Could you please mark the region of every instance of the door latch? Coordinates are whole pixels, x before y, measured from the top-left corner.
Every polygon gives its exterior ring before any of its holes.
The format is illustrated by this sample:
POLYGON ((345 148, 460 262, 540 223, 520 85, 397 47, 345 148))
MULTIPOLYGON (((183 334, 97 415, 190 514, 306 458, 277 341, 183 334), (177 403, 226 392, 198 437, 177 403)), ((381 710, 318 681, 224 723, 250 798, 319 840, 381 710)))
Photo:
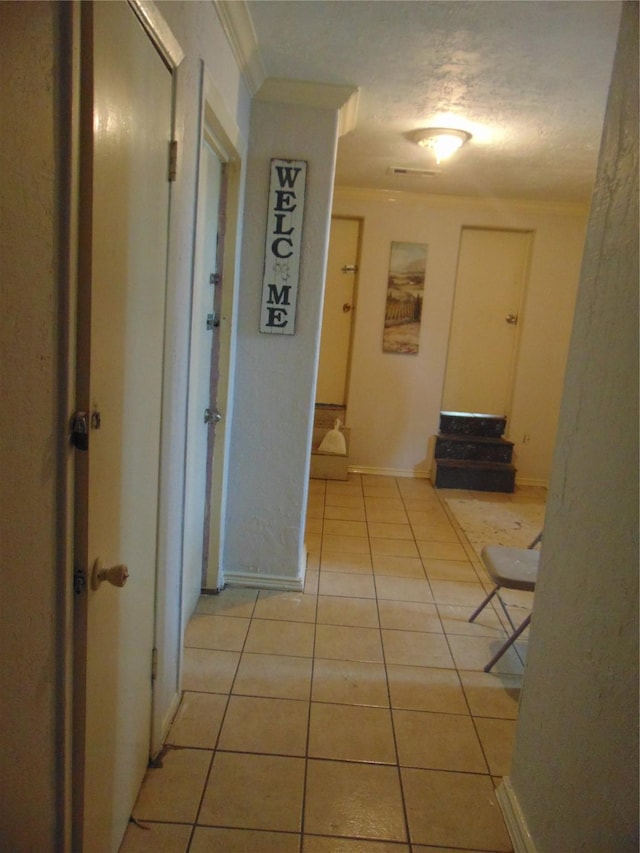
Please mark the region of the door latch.
POLYGON ((101 413, 96 409, 90 412, 82 411, 77 411, 72 415, 70 423, 70 434, 71 444, 77 449, 83 451, 87 451, 89 446, 89 433, 90 429, 97 430, 101 428, 101 413))
POLYGON ((74 592, 77 596, 81 594, 86 590, 87 586, 87 577, 85 571, 81 568, 77 568, 74 572, 73 577, 73 582, 74 592))
POLYGON ((89 412, 79 411, 74 413, 71 419, 71 443, 77 449, 83 451, 88 451, 89 437, 89 412))

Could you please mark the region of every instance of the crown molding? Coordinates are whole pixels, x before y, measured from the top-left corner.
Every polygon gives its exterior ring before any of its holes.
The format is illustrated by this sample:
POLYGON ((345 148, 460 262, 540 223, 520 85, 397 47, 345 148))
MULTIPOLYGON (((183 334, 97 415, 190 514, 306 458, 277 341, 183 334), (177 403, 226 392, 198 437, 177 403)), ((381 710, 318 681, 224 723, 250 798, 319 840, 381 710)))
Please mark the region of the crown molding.
POLYGON ((266 77, 266 72, 260 53, 254 26, 248 8, 244 0, 212 0, 226 36, 234 55, 243 78, 252 97, 259 91, 266 77))
POLYGON ((359 88, 352 86, 344 86, 274 78, 267 78, 251 16, 245 0, 212 0, 222 26, 250 95, 258 100, 311 106, 322 109, 333 109, 339 112, 338 132, 340 137, 352 130, 356 124, 359 96, 359 88))
MULTIPOLYGON (((485 196, 456 195, 439 193, 432 190, 422 193, 415 191, 351 186, 337 183, 334 187, 334 200, 340 198, 347 200, 359 198, 377 202, 426 204, 433 206, 455 207, 463 204, 487 210, 495 209, 502 214, 521 215, 541 213, 576 217, 587 219, 590 206, 579 203, 550 201, 501 197, 485 196)), ((532 227, 526 224, 526 228, 532 227)))
POLYGON ((267 78, 256 95, 256 99, 262 101, 283 103, 314 107, 318 109, 325 109, 339 112, 339 119, 338 128, 340 137, 353 129, 356 123, 359 94, 359 88, 352 86, 346 86, 277 78, 267 78))

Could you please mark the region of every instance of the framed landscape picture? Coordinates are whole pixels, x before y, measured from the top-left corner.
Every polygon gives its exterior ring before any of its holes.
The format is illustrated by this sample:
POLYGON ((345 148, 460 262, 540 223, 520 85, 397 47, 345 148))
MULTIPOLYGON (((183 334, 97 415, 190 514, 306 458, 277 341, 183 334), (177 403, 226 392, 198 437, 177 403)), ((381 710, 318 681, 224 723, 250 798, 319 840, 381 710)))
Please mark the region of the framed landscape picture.
POLYGON ((390 255, 383 338, 383 352, 403 354, 417 354, 419 350, 419 341, 426 268, 427 245, 402 242, 392 242, 390 255))

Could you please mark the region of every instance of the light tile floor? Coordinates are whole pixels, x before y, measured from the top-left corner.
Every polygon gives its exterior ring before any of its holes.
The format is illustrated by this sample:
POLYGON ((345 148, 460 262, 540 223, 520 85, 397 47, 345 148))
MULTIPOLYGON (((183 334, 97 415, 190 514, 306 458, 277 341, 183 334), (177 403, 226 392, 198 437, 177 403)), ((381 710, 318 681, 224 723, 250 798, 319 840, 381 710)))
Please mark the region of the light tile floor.
MULTIPOLYGON (((121 851, 196 851, 301 853, 417 853, 457 851, 512 851, 495 794, 495 787, 509 769, 527 637, 505 655, 489 675, 481 670, 505 635, 502 615, 490 605, 472 625, 467 619, 490 585, 481 564, 441 498, 453 492, 435 492, 428 481, 352 474, 346 483, 311 480, 306 542, 310 554, 304 594, 229 587, 217 596, 202 597, 186 631, 182 703, 168 737, 161 768, 148 770, 121 851)), ((545 500, 541 490, 519 490, 512 496, 495 496, 496 501, 545 500)), ((514 605, 524 609, 531 600, 521 593, 514 605)))

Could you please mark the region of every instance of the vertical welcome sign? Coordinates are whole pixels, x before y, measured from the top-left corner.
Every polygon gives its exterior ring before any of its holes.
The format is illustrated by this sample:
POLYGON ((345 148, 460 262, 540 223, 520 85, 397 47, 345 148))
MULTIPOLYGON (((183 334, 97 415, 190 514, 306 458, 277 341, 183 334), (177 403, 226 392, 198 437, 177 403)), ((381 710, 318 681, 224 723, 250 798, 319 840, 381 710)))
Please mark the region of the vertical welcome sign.
POLYGON ((261 333, 294 335, 300 260, 307 162, 303 161, 272 159, 271 164, 268 217, 265 247, 265 257, 260 326, 261 333))

